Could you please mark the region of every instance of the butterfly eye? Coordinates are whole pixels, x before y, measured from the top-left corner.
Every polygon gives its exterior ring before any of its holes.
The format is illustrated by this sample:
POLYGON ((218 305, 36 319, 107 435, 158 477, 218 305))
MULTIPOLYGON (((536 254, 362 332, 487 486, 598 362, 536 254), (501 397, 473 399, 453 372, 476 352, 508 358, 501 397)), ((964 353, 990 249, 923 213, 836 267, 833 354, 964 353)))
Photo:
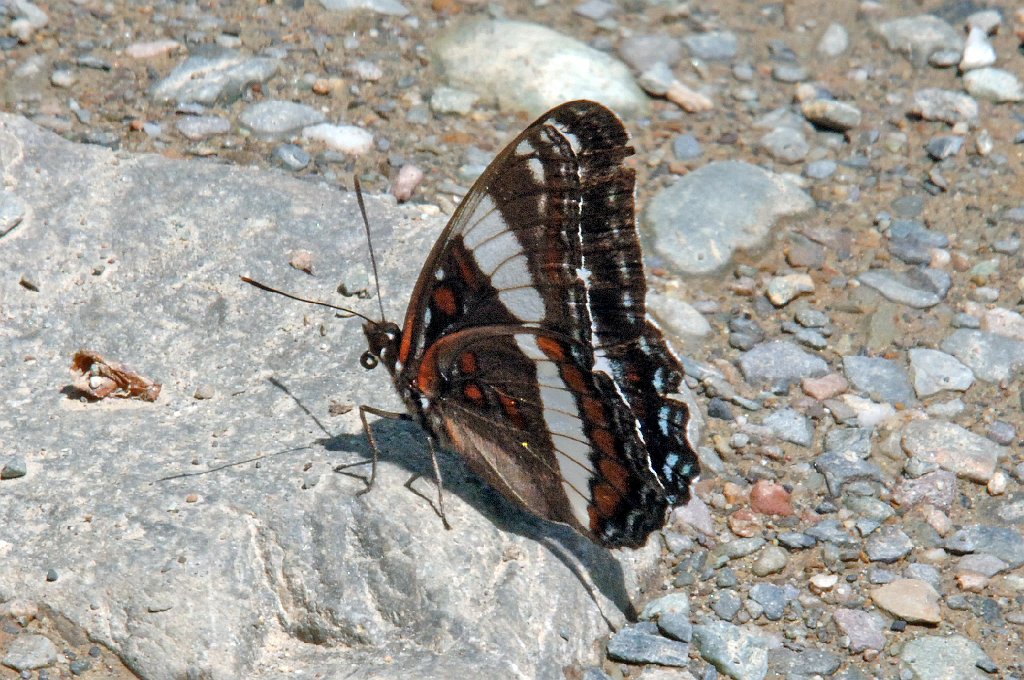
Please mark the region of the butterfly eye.
POLYGON ((365 351, 360 358, 360 363, 362 367, 368 370, 374 369, 379 363, 379 358, 369 351, 365 351))

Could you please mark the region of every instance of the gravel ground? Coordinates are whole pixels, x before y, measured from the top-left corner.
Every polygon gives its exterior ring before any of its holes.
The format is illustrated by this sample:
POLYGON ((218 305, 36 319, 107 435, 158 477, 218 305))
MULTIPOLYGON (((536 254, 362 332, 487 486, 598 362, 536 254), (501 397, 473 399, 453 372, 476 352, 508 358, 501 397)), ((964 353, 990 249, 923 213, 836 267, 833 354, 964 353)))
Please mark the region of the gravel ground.
MULTIPOLYGON (((630 66, 626 91, 638 84, 652 96, 624 94, 621 105, 637 149, 638 196, 651 270, 652 308, 675 335, 708 418, 698 504, 679 514, 666 534, 664 584, 648 594, 644 619, 607 640, 607 661, 584 677, 681 677, 1012 678, 1024 676, 1024 459, 1021 455, 1024 273, 1020 242, 1024 221, 1023 9, 1009 4, 960 2, 764 3, 589 0, 581 3, 434 0, 422 3, 368 0, 359 11, 326 10, 320 2, 155 4, 82 1, 51 6, 0 0, 2 107, 74 140, 123 150, 282 168, 303 177, 347 186, 358 171, 368 192, 387 192, 448 214, 491 156, 532 117, 507 102, 534 94, 517 73, 480 76, 472 92, 459 68, 502 59, 500 47, 455 57, 440 37, 465 17, 514 19, 554 29, 630 66), (748 223, 692 234, 679 224, 702 223, 738 204, 764 226, 755 239, 748 223), (741 189, 758 180, 746 164, 711 164, 738 160, 773 171, 767 217, 741 189)), ((3 611, 0 678, 20 677, 129 677, 112 655, 83 641, 39 671, 13 657, 48 659, 59 624, 35 613, 3 611)), ((0 236, 10 228, 16 208, 0 204, 0 236)), ((4 474, 17 475, 18 461, 7 461, 4 474)))

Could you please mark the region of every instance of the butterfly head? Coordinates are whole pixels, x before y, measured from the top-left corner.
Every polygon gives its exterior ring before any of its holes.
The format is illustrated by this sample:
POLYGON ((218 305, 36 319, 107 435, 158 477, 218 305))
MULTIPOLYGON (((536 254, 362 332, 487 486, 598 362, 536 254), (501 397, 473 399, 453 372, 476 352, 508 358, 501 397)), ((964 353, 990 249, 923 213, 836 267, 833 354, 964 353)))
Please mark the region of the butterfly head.
POLYGON ((399 351, 399 345, 401 338, 401 330, 396 323, 385 321, 369 321, 362 326, 369 346, 360 359, 361 366, 369 370, 374 368, 382 361, 390 373, 394 373, 399 351))

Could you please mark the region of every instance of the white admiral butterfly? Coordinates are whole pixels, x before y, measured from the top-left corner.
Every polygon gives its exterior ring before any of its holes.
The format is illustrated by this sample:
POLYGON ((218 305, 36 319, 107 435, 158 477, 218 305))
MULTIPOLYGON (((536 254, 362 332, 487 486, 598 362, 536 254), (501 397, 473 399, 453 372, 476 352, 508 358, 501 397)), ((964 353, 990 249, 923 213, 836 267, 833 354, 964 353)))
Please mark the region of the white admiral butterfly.
MULTIPOLYGON (((668 507, 687 502, 699 464, 686 432, 690 414, 686 403, 673 397, 683 380, 683 368, 646 315, 644 270, 634 216, 634 172, 622 163, 633 151, 622 123, 612 111, 592 101, 573 101, 554 108, 524 130, 491 163, 460 204, 426 260, 410 300, 403 327, 391 322, 369 320, 363 325, 369 348, 360 361, 366 369, 384 363, 410 413, 434 442, 456 450, 480 478, 527 512, 568 526, 606 547, 637 547, 664 524, 668 507)), ((376 462, 377 448, 365 415, 396 415, 363 406, 361 414, 376 462)))

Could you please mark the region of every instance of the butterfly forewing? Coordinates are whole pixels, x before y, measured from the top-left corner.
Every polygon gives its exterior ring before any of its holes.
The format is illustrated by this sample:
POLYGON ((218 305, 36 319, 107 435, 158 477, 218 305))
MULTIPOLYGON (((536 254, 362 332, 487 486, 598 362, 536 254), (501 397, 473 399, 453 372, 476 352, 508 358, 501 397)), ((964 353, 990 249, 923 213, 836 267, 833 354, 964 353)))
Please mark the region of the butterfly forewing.
MULTIPOLYGON (((433 249, 417 284, 414 298, 425 302, 421 307, 411 306, 406 317, 402 362, 445 332, 476 325, 507 321, 551 329, 590 345, 592 327, 585 280, 591 275, 584 262, 584 234, 583 219, 597 217, 585 197, 610 194, 620 199, 603 198, 602 211, 608 212, 608 202, 615 202, 624 214, 603 216, 609 223, 632 222, 632 172, 622 169, 621 160, 632 152, 620 122, 611 112, 590 102, 574 102, 559 107, 527 128, 499 154, 466 196, 433 249)), ((639 280, 640 318, 643 314, 643 276, 639 280)), ((595 255, 595 266, 600 281, 604 269, 595 255)), ((594 252, 607 251, 608 245, 598 245, 594 252)))

